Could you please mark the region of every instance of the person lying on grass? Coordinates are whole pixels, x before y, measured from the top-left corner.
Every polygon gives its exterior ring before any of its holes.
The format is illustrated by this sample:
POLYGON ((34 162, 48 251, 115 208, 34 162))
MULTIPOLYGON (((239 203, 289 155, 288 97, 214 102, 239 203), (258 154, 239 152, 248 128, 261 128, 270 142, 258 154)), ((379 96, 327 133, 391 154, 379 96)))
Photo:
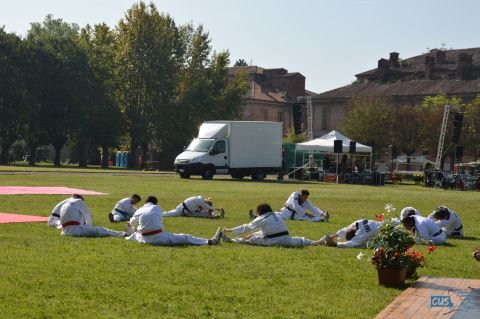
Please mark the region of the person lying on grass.
POLYGON ((230 229, 224 228, 222 238, 225 242, 263 246, 274 246, 297 247, 316 245, 320 245, 319 241, 315 241, 301 237, 294 237, 290 236, 287 225, 281 217, 277 213, 273 212, 269 204, 264 203, 257 206, 256 211, 256 218, 248 224, 244 224, 230 229), (226 233, 231 233, 232 235, 237 237, 255 230, 259 230, 245 237, 231 238, 226 233))
POLYGON ((327 210, 324 212, 313 204, 308 198, 310 194, 307 189, 304 189, 299 192, 294 192, 290 195, 285 204, 278 212, 281 217, 286 220, 298 220, 316 222, 328 222, 330 216, 327 210))
POLYGON ((366 247, 367 242, 377 235, 382 222, 378 222, 373 220, 361 219, 354 222, 348 226, 341 229, 334 235, 326 235, 320 240, 320 244, 332 247, 347 248, 362 248, 366 247), (342 242, 338 242, 338 240, 346 240, 342 242))
POLYGON ((212 218, 223 218, 225 213, 223 208, 215 208, 211 199, 209 198, 206 199, 202 196, 194 196, 186 199, 181 203, 174 209, 163 213, 163 217, 176 217, 180 216, 189 217, 212 218), (214 216, 214 211, 218 211, 221 213, 214 216))
POLYGON ((440 206, 433 212, 427 218, 437 223, 441 227, 442 231, 446 232, 446 235, 452 237, 463 237, 464 235, 463 229, 463 225, 460 219, 457 214, 457 213, 445 206, 440 206))
POLYGON ((438 224, 431 220, 427 218, 420 216, 416 215, 412 215, 405 218, 401 221, 405 228, 412 231, 415 236, 417 243, 424 244, 432 244, 441 245, 445 243, 446 239, 446 232, 443 231, 438 224))

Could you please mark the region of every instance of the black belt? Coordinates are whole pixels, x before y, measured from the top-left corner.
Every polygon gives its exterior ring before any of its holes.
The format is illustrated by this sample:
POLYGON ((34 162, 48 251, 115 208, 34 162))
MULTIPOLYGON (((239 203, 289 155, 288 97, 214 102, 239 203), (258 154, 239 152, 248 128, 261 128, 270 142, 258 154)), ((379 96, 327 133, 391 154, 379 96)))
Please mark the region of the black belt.
POLYGON ((188 213, 193 214, 189 209, 183 201, 182 204, 184 208, 184 211, 185 209, 188 213))
POLYGON ((283 236, 288 235, 289 235, 289 232, 287 231, 283 231, 285 232, 274 233, 276 234, 265 235, 264 238, 274 238, 283 236))
POLYGON ((117 208, 114 208, 115 211, 125 215, 128 215, 128 213, 117 208))
POLYGON ((454 231, 459 231, 463 228, 463 224, 458 228, 454 229, 454 231))
POLYGON ((441 228, 438 232, 433 234, 433 237, 435 237, 441 234, 442 233, 442 229, 441 228))
POLYGON ((52 213, 51 215, 55 217, 60 218, 60 215, 56 213, 52 213))
POLYGON ((297 212, 288 206, 286 204, 285 207, 286 208, 290 211, 292 212, 291 218, 289 219, 293 220, 296 213, 297 212))
MULTIPOLYGON (((364 219, 365 220, 362 220, 363 225, 364 225, 368 224, 368 220, 364 219)), ((357 230, 359 230, 359 224, 357 221, 355 225, 357 230)))

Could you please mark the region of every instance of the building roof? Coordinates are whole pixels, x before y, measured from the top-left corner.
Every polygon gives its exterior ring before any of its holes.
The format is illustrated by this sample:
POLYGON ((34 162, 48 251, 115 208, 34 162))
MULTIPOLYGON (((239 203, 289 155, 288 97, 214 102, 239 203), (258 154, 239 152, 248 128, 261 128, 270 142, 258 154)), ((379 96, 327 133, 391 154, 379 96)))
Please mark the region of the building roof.
POLYGON ((358 80, 349 85, 315 95, 314 99, 349 98, 356 96, 376 96, 380 95, 396 97, 421 96, 426 96, 444 93, 452 95, 473 95, 480 94, 480 47, 454 50, 442 50, 434 49, 427 53, 402 60, 397 58, 399 54, 395 52, 391 53, 389 60, 381 59, 378 63, 379 67, 356 75, 358 80), (472 59, 469 65, 470 71, 470 80, 462 80, 456 79, 456 73, 461 65, 462 56, 472 59), (426 66, 429 60, 432 66, 431 70, 435 75, 428 80, 427 76, 428 72, 426 66))
POLYGON ((377 96, 381 95, 394 96, 424 96, 435 95, 441 93, 445 93, 455 95, 459 95, 475 93, 480 93, 480 80, 475 80, 462 81, 458 80, 423 80, 401 81, 393 83, 383 83, 371 82, 355 83, 329 91, 315 95, 314 99, 319 98, 350 98, 356 96, 377 96))

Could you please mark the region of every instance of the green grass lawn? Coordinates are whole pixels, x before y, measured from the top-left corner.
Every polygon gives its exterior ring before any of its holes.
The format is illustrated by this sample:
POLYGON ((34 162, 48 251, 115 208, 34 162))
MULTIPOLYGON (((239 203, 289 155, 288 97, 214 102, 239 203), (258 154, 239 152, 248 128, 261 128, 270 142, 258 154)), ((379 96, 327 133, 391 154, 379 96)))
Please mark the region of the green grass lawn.
MULTIPOLYGON (((366 259, 359 261, 356 257, 361 250, 324 247, 309 247, 300 249, 252 247, 224 243, 218 246, 188 247, 157 247, 128 242, 118 238, 101 238, 95 239, 62 237, 59 230, 49 228, 43 223, 0 224, 0 318, 372 318, 401 293, 402 289, 386 288, 378 285, 376 271, 366 259)), ((196 178, 188 180, 166 175, 109 174, 107 170, 99 174, 60 170, 47 173, 31 168, 28 173, 9 173, 17 167, 2 167, 0 171, 0 185, 23 186, 66 186, 110 193, 106 196, 86 196, 86 203, 94 213, 94 224, 122 230, 124 225, 109 223, 107 215, 117 201, 135 191, 144 198, 149 194, 157 195, 161 208, 167 210, 173 208, 186 197, 200 194, 212 197, 216 206, 226 208, 226 218, 222 220, 179 218, 164 219, 166 231, 190 233, 202 237, 211 237, 218 226, 232 227, 248 221, 248 210, 261 202, 269 202, 274 209, 281 207, 291 192, 306 188, 310 190, 310 198, 318 207, 331 212, 331 223, 288 222, 291 234, 316 239, 328 232, 333 232, 359 218, 372 218, 383 211, 384 203, 392 203, 399 210, 405 206, 414 206, 426 215, 439 205, 444 204, 457 211, 462 219, 467 240, 448 240, 449 245, 441 247, 428 256, 427 267, 418 270, 420 276, 480 278, 480 264, 470 255, 480 244, 479 192, 442 191, 410 185, 380 187, 309 182, 268 180, 263 182, 237 181, 217 176, 209 182, 196 178)), ((54 205, 68 196, 61 195, 0 195, 0 212, 48 216, 54 205)))

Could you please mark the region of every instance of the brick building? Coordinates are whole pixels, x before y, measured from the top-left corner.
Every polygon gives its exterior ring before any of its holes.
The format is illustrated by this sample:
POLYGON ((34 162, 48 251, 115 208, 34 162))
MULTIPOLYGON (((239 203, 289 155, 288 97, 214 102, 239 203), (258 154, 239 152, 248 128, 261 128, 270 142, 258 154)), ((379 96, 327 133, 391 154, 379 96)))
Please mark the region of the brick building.
POLYGON ((264 121, 276 121, 284 123, 283 130, 285 135, 290 128, 294 127, 297 132, 302 130, 306 124, 304 105, 297 103, 298 97, 309 95, 313 95, 313 93, 305 90, 305 78, 302 74, 297 72, 289 73, 286 69, 280 68, 270 69, 266 69, 256 66, 236 66, 229 68, 229 76, 233 77, 238 73, 243 72, 247 74, 250 87, 248 91, 243 98, 241 116, 241 120, 264 121))
POLYGON ((425 97, 445 93, 450 96, 457 96, 468 102, 480 94, 480 48, 471 48, 455 50, 441 50, 435 49, 425 54, 401 60, 397 52, 390 53, 389 59, 379 59, 377 68, 356 75, 357 80, 352 84, 312 96, 313 114, 313 130, 314 136, 320 136, 336 128, 344 116, 349 99, 353 97, 366 96, 389 96, 398 104, 415 104, 419 102, 425 97))

